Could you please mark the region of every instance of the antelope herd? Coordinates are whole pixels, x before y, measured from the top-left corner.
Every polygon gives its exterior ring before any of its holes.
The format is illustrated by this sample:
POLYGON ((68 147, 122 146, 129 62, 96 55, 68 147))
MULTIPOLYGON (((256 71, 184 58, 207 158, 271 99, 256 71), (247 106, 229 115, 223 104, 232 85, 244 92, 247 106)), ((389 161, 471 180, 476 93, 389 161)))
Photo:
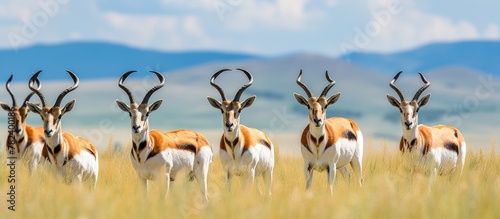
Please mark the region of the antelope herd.
MULTIPOLYGON (((73 81, 73 85, 61 92, 52 107, 48 106, 45 98, 41 91, 42 84, 38 78, 41 71, 35 72, 27 84, 31 91, 19 108, 10 86, 13 75, 7 80, 6 89, 12 100, 12 107, 2 102, 0 105, 14 121, 13 126, 9 130, 7 150, 28 165, 29 173, 35 171, 38 163, 47 162, 66 183, 79 183, 90 180, 90 187, 95 188, 98 178, 98 152, 90 141, 63 131, 61 125, 61 117, 73 109, 76 100, 71 100, 61 107, 62 100, 67 94, 78 88, 79 79, 73 72, 66 70, 73 81), (40 115, 43 123, 43 127, 34 127, 25 123, 29 110, 40 115), (41 105, 30 102, 34 93, 39 97, 41 105)), ((154 93, 165 85, 165 77, 157 71, 150 71, 158 78, 159 83, 148 91, 140 103, 135 101, 131 91, 124 85, 125 79, 136 71, 128 71, 119 78, 118 85, 129 97, 129 104, 116 100, 118 107, 129 115, 132 135, 131 162, 146 192, 148 188, 148 181, 163 177, 167 179, 167 195, 171 181, 175 180, 178 172, 183 169, 188 170, 190 179, 197 181, 204 202, 208 201, 208 180, 209 166, 213 159, 212 147, 209 142, 202 134, 188 130, 163 131, 150 129, 149 120, 150 114, 159 108, 164 100, 158 100, 149 105, 149 100, 154 93)), ((340 92, 328 97, 328 92, 336 83, 325 71, 327 84, 318 98, 314 96, 308 87, 301 81, 302 69, 295 81, 304 91, 308 98, 294 92, 294 96, 298 103, 307 107, 309 114, 309 120, 301 135, 300 146, 304 162, 304 170, 307 191, 311 189, 314 170, 321 172, 326 170, 329 188, 332 193, 337 169, 349 181, 351 175, 347 167, 351 166, 360 186, 363 185, 362 161, 363 157, 363 135, 357 124, 352 119, 338 117, 326 118, 326 109, 340 98, 340 92)), ((211 97, 207 97, 209 104, 221 112, 223 130, 219 145, 219 155, 225 174, 228 189, 231 189, 231 180, 234 175, 244 177, 244 189, 251 189, 256 177, 262 176, 265 186, 267 195, 271 195, 275 157, 275 148, 270 138, 262 131, 242 125, 240 121, 242 110, 251 106, 257 96, 251 96, 240 102, 242 94, 253 82, 253 75, 246 70, 238 68, 236 72, 241 72, 248 78, 248 82, 239 89, 232 100, 227 99, 224 90, 214 82, 223 72, 231 72, 231 69, 223 69, 214 73, 209 82, 220 93, 221 101, 211 97)), ((431 95, 419 96, 430 86, 430 82, 419 72, 423 85, 409 102, 405 99, 400 89, 394 84, 402 72, 398 72, 389 84, 399 97, 399 100, 387 94, 388 103, 400 110, 403 131, 399 147, 401 152, 407 156, 417 155, 420 159, 413 165, 423 168, 431 174, 443 174, 460 175, 464 166, 466 147, 463 135, 456 128, 442 125, 430 127, 417 122, 419 109, 427 104, 431 95)))

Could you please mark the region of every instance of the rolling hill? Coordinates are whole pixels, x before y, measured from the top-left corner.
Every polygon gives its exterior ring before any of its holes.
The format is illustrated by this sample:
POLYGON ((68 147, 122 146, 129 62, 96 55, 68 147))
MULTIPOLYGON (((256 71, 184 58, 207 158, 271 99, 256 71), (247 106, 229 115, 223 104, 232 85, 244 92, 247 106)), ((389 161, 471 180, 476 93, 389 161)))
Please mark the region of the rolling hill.
POLYGON ((458 66, 477 70, 486 73, 494 74, 500 77, 500 63, 498 60, 500 56, 500 41, 468 41, 464 42, 442 43, 437 43, 410 50, 386 54, 374 53, 349 53, 340 58, 349 61, 353 63, 382 73, 393 74, 400 70, 402 70, 414 73, 420 71, 424 73, 435 68, 458 66))
POLYGON ((15 73, 17 79, 24 80, 28 79, 32 73, 41 69, 45 71, 46 79, 50 80, 66 78, 65 68, 71 70, 78 74, 83 79, 91 79, 114 78, 126 71, 135 69, 140 71, 157 70, 165 72, 199 65, 214 62, 223 62, 250 59, 258 59, 258 56, 247 54, 210 51, 189 51, 167 52, 137 49, 126 46, 108 43, 98 42, 77 42, 53 45, 37 45, 17 50, 0 50, 0 71, 2 75, 15 73))

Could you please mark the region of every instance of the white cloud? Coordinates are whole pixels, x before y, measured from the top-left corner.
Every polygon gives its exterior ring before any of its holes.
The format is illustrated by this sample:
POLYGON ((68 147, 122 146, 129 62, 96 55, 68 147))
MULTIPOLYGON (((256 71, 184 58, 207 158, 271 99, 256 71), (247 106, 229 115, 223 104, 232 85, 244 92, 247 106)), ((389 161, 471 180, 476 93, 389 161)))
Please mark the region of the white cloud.
POLYGON ((187 49, 193 46, 210 45, 212 41, 208 38, 197 17, 193 16, 177 16, 155 15, 137 15, 123 14, 112 12, 104 14, 104 18, 110 27, 110 29, 102 35, 109 40, 116 41, 144 48, 175 49, 187 49))
POLYGON ((368 39, 369 43, 363 48, 357 48, 363 50, 390 52, 395 50, 408 49, 435 42, 481 39, 498 36, 498 28, 494 25, 489 27, 484 34, 481 34, 474 25, 467 21, 453 21, 452 19, 436 15, 428 14, 415 10, 404 10, 399 14, 395 15, 391 15, 389 22, 385 26, 374 18, 363 26, 358 27, 368 39), (369 32, 367 28, 375 26, 379 28, 370 29, 378 31, 369 32))
POLYGON ((488 39, 499 39, 500 37, 500 32, 499 27, 494 24, 489 24, 487 27, 485 32, 484 33, 484 37, 488 39))
POLYGON ((231 6, 224 11, 219 11, 219 16, 221 12, 225 23, 226 21, 233 30, 244 30, 246 31, 254 29, 272 28, 282 30, 299 30, 305 27, 306 23, 310 23, 316 19, 326 16, 323 11, 313 7, 306 9, 308 4, 308 0, 284 0, 270 1, 256 0, 254 1, 245 1, 239 5, 231 6))

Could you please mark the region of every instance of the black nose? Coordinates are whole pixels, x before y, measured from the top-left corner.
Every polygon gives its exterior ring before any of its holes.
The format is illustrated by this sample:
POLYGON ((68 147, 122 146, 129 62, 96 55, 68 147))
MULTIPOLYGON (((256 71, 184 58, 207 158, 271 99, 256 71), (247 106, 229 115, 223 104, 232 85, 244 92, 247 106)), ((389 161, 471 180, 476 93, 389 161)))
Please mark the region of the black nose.
POLYGON ((52 132, 52 130, 44 130, 44 132, 46 136, 50 136, 50 135, 52 132))
POLYGON ((233 126, 233 124, 231 123, 227 123, 225 124, 226 128, 229 128, 233 126))
POLYGON ((405 120, 405 124, 408 129, 412 124, 412 122, 406 121, 405 120))
POLYGON ((313 122, 318 125, 321 121, 321 119, 313 119, 313 122))
POLYGON ((140 126, 132 126, 133 130, 137 132, 139 130, 140 126))

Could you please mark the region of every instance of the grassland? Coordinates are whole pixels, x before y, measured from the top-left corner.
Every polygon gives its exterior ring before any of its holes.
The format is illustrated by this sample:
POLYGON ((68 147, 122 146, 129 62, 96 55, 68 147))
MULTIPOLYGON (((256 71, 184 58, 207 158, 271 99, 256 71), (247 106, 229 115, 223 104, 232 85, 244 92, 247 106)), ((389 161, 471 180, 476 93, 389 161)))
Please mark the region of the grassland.
MULTIPOLYGON (((52 174, 44 166, 32 176, 28 176, 26 168, 19 165, 16 174, 16 212, 8 210, 7 196, 8 188, 7 178, 8 174, 5 164, 5 155, 1 155, 0 182, 0 218, 500 218, 500 155, 494 150, 469 150, 463 174, 459 182, 448 181, 448 177, 440 176, 430 188, 428 176, 409 172, 410 164, 391 146, 369 144, 365 147, 364 168, 365 186, 359 187, 354 181, 349 184, 343 177, 338 177, 333 196, 328 192, 325 173, 315 174, 312 194, 305 192, 305 185, 302 169, 302 159, 298 157, 277 157, 274 178, 272 198, 268 199, 260 195, 258 191, 242 192, 237 177, 231 192, 227 192, 219 158, 215 158, 210 170, 209 179, 210 202, 205 205, 200 204, 201 199, 196 183, 180 178, 173 182, 168 199, 164 198, 165 180, 151 183, 147 198, 143 193, 137 177, 131 165, 127 149, 113 152, 109 149, 100 153, 100 177, 95 191, 89 191, 85 186, 68 186, 54 179, 52 174), (373 150, 374 146, 384 149, 373 150)), ((257 182, 257 188, 264 189, 260 177, 257 182)))

